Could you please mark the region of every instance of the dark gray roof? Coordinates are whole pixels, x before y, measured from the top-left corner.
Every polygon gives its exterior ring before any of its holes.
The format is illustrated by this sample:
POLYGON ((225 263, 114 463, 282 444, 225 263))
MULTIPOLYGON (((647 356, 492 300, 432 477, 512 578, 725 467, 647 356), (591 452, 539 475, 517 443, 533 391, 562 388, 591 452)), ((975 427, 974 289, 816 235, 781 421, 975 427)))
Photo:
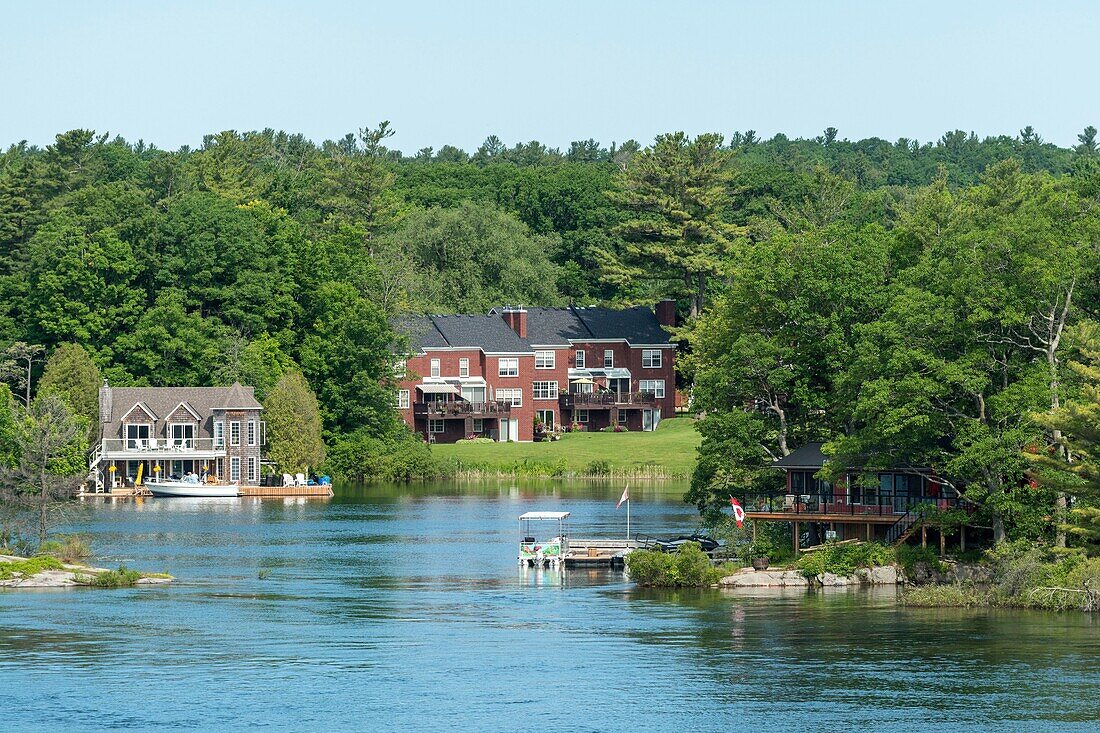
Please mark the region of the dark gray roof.
POLYGON ((426 348, 445 348, 449 345, 446 340, 436 327, 431 316, 408 316, 395 319, 392 324, 396 331, 407 337, 410 347, 416 350, 422 350, 426 348))
POLYGON ((772 467, 787 469, 821 469, 824 465, 826 458, 821 450, 823 442, 811 442, 805 444, 788 455, 773 462, 772 467))
POLYGON ((488 353, 531 353, 530 341, 521 338, 497 315, 459 315, 430 315, 405 317, 394 321, 394 328, 408 337, 410 346, 417 350, 437 348, 460 348, 481 349, 488 353))
POLYGON ((527 309, 527 340, 536 345, 558 345, 567 346, 571 340, 581 340, 593 338, 592 334, 572 308, 552 308, 534 307, 527 309))
POLYGON ((235 409, 262 410, 262 406, 254 397, 254 388, 236 383, 228 387, 102 387, 100 395, 102 437, 121 437, 122 418, 136 405, 141 404, 155 415, 157 423, 156 438, 165 436, 167 418, 183 402, 198 415, 199 433, 196 437, 212 437, 211 419, 215 410, 235 409))
POLYGON ((594 306, 572 309, 596 339, 613 339, 622 338, 633 344, 669 344, 669 334, 663 328, 650 308, 643 306, 621 309, 594 306))
POLYGON ((669 333, 662 327, 652 309, 643 306, 621 309, 593 306, 587 307, 571 306, 567 308, 527 308, 527 339, 534 345, 563 345, 573 341, 622 339, 632 344, 647 344, 660 345, 669 343, 669 333))

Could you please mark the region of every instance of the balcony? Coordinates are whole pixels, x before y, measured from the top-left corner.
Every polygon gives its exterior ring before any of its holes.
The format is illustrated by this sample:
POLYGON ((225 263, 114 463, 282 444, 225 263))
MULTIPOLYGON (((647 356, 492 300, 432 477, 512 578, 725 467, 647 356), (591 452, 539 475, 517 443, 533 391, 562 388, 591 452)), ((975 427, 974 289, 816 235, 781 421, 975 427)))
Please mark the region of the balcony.
POLYGON ((222 457, 226 456, 225 441, 211 438, 193 438, 171 439, 102 439, 100 450, 103 458, 135 460, 150 459, 197 459, 222 457))
POLYGON ((649 392, 619 393, 613 392, 593 393, 566 393, 559 395, 559 405, 561 409, 572 409, 576 408, 585 409, 637 408, 657 408, 657 398, 655 393, 649 392))
POLYGON ((880 494, 849 497, 844 494, 760 494, 747 496, 742 501, 743 508, 750 517, 797 520, 801 518, 810 521, 846 521, 893 522, 900 516, 913 511, 962 509, 969 512, 973 505, 953 496, 918 496, 894 495, 884 492, 880 494))
POLYGON ((507 417, 511 410, 511 402, 507 400, 498 400, 479 402, 457 400, 453 401, 416 402, 413 406, 414 416, 437 419, 456 418, 466 418, 507 417))

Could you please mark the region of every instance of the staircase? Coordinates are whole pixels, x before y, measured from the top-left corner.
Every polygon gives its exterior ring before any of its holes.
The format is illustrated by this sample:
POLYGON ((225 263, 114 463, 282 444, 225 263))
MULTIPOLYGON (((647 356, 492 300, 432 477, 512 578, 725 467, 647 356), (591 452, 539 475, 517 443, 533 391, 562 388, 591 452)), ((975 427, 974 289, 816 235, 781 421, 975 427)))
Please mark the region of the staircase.
POLYGON ((95 474, 96 492, 102 492, 103 488, 103 482, 101 474, 97 469, 102 459, 102 444, 98 444, 89 456, 89 473, 95 474))
POLYGON ((885 541, 886 545, 896 546, 900 545, 906 541, 917 528, 923 517, 922 513, 918 511, 909 510, 898 519, 888 530, 886 534, 885 541))

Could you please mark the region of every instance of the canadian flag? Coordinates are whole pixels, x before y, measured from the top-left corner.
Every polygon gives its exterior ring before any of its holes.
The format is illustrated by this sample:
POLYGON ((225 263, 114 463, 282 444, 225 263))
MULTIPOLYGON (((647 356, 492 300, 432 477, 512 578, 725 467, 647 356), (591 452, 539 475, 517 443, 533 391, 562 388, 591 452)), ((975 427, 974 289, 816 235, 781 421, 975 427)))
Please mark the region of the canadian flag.
POLYGON ((616 509, 620 508, 624 502, 628 502, 630 498, 629 493, 629 486, 627 486, 621 496, 621 497, 616 506, 616 509))
POLYGON ((743 508, 736 498, 730 497, 730 503, 733 509, 734 517, 738 528, 741 528, 745 517, 745 513, 743 508))

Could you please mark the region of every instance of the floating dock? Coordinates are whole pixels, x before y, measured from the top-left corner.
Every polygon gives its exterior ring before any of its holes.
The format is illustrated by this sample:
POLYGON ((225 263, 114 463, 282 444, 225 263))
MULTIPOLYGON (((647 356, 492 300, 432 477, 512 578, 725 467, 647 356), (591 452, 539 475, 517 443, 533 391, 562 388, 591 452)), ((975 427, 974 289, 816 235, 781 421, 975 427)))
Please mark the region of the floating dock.
POLYGON ((631 539, 585 538, 568 538, 568 549, 564 557, 564 567, 569 568, 599 567, 622 568, 625 564, 625 555, 630 551, 640 546, 636 540, 631 539))
MULTIPOLYGON (((239 486, 239 497, 264 498, 311 497, 327 498, 333 496, 332 487, 328 485, 308 485, 304 486, 239 486)), ((83 490, 78 493, 78 498, 126 498, 148 496, 149 492, 143 487, 117 487, 113 489, 99 492, 83 490)))

